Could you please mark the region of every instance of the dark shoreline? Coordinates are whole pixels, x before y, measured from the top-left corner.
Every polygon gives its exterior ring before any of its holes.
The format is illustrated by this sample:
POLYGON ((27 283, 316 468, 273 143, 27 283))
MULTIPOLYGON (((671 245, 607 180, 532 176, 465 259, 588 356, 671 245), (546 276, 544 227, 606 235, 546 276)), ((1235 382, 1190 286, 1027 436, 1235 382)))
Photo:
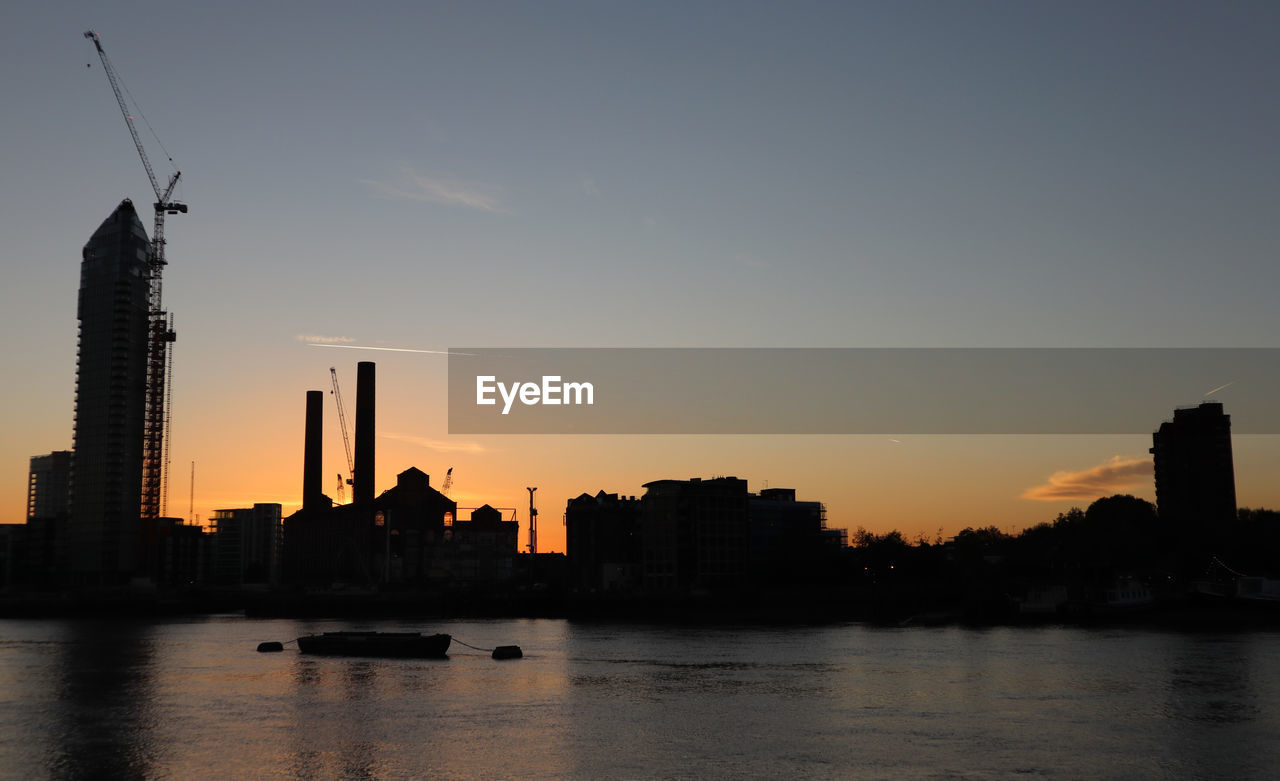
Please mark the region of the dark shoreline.
POLYGON ((890 597, 851 590, 792 593, 759 593, 729 598, 713 596, 588 596, 529 593, 492 594, 455 594, 436 592, 320 593, 213 590, 164 595, 117 592, 24 594, 0 597, 0 619, 99 618, 177 618, 242 612, 246 618, 373 619, 487 619, 552 618, 602 624, 743 625, 818 625, 850 622, 889 628, 934 627, 1042 627, 1047 626, 1147 628, 1199 631, 1280 630, 1280 602, 1217 598, 1198 595, 1181 596, 1126 610, 1110 610, 1099 606, 1076 605, 1051 613, 1023 614, 1007 601, 922 606, 890 597))

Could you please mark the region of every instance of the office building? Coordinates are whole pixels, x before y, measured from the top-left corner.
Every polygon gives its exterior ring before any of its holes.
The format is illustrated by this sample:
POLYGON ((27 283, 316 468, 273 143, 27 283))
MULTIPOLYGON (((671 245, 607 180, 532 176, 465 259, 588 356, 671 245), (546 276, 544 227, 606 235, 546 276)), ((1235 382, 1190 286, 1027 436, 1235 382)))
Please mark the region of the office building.
POLYGON ((211 578, 215 583, 230 585, 279 583, 280 579, 283 529, 282 522, 282 506, 277 503, 256 503, 252 507, 215 510, 212 521, 212 549, 211 578))
POLYGON ((738 589, 746 584, 749 556, 748 496, 746 481, 733 477, 719 477, 714 479, 660 480, 644 484, 647 490, 642 500, 642 583, 645 590, 657 593, 711 592, 738 589))

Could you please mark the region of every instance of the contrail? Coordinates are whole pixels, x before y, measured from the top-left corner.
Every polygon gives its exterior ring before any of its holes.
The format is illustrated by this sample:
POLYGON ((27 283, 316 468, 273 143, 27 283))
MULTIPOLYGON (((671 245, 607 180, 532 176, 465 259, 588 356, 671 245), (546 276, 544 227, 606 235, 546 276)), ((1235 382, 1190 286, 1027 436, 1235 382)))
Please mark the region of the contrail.
POLYGON ((1213 389, 1205 393, 1203 397, 1207 397, 1230 386, 1234 384, 1235 381, 1232 381, 1213 389))
POLYGON ((473 354, 460 353, 447 351, 415 349, 411 348, 383 347, 308 342, 308 346, 334 348, 405 352, 416 353, 450 355, 471 355, 473 354))

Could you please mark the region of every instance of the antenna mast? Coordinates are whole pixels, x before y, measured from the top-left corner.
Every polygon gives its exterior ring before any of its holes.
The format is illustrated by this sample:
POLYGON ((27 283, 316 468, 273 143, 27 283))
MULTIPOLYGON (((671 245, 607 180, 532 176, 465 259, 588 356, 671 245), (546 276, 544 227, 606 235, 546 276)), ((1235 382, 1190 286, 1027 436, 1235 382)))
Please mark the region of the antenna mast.
POLYGON ((530 554, 537 554, 537 510, 535 506, 534 495, 538 487, 526 487, 529 494, 529 514, 530 518, 529 541, 529 550, 530 554))

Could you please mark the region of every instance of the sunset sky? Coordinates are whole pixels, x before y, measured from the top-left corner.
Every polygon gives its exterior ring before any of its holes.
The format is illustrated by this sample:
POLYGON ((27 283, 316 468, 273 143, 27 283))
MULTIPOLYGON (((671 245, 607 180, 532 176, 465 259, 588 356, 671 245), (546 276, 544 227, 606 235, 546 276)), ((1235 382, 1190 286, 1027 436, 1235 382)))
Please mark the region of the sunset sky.
MULTIPOLYGON (((261 502, 299 503, 305 390, 330 388, 329 366, 337 366, 352 421, 357 360, 378 362, 378 491, 411 465, 440 481, 451 466, 457 503, 518 508, 524 546, 528 486, 538 486, 540 550, 562 550, 565 500, 598 489, 640 496, 648 480, 733 475, 827 503, 830 525, 933 536, 985 524, 1015 531, 1115 491, 1153 499, 1148 436, 450 436, 447 425, 445 356, 430 352, 365 351, 351 345, 435 351, 469 347, 1275 347, 1280 329, 1280 154, 1280 7, 1269 3, 555 2, 213 3, 27 4, 0 24, 0 226, 4 240, 4 437, 0 446, 0 523, 24 520, 28 458, 72 445, 80 248, 122 198, 134 198, 149 225, 151 192, 86 30, 92 28, 183 175, 177 195, 191 211, 169 219, 165 303, 176 318, 169 515, 188 516, 195 461, 194 515, 261 502)), ((1280 508, 1280 437, 1237 436, 1235 455, 1239 504, 1280 508)), ((345 466, 332 397, 326 397, 326 493, 345 466)), ((138 123, 158 174, 168 170, 164 152, 138 123)), ((1222 380, 1179 390, 1184 404, 1196 404, 1222 380)), ((1141 425, 1153 431, 1173 410, 1154 407, 1141 425)), ((1232 412, 1232 387, 1214 394, 1232 412)))

